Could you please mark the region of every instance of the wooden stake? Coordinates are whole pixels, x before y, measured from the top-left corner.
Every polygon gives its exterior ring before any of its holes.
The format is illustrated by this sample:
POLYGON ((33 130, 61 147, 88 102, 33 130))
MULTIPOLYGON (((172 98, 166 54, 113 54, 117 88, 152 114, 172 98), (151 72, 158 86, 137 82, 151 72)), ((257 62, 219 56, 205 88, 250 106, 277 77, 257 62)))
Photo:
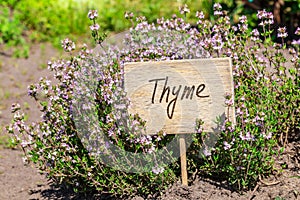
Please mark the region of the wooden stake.
POLYGON ((187 169, 186 152, 186 147, 185 134, 180 134, 179 142, 180 148, 181 167, 182 184, 182 185, 186 186, 188 185, 187 174, 187 169))

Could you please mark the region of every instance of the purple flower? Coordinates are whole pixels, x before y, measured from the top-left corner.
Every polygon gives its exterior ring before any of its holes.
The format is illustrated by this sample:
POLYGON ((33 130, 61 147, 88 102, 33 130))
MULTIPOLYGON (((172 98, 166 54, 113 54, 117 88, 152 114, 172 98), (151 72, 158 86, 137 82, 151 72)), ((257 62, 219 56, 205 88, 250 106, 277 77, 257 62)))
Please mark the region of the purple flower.
POLYGON ((114 133, 111 129, 108 131, 108 136, 111 137, 115 134, 114 133))
POLYGON ((125 19, 131 19, 135 16, 134 15, 131 11, 130 13, 126 12, 125 13, 124 15, 125 19))
POLYGON ((67 38, 61 41, 62 48, 63 46, 64 51, 69 52, 73 51, 74 49, 75 51, 75 43, 68 38, 67 38))
POLYGON ((156 174, 159 174, 164 172, 164 168, 162 167, 156 166, 152 168, 152 172, 156 174))
POLYGON ((11 112, 14 113, 19 110, 20 110, 20 104, 16 103, 13 103, 11 107, 11 112))
POLYGON ((208 147, 205 147, 203 151, 203 154, 207 157, 212 155, 211 152, 212 151, 206 148, 208 147))
POLYGON ((239 28, 241 32, 246 32, 248 29, 248 25, 244 23, 245 24, 240 25, 242 24, 238 24, 238 28, 239 28))
POLYGON ((213 7, 214 10, 221 10, 222 8, 221 4, 217 3, 215 3, 213 7))
POLYGON ((238 167, 237 165, 236 170, 240 171, 243 167, 239 166, 238 167))
POLYGON ((253 29, 253 31, 251 33, 251 40, 255 42, 259 40, 259 35, 260 35, 258 30, 257 29, 253 29))
POLYGON ((155 146, 151 146, 147 151, 147 153, 152 154, 155 150, 155 146))
POLYGON ((110 142, 106 141, 105 144, 106 149, 109 149, 110 147, 110 142))
POLYGON ((300 35, 300 28, 298 26, 295 32, 296 35, 300 35))
POLYGON ((274 23, 273 15, 272 12, 267 12, 264 10, 260 11, 258 11, 257 16, 258 18, 262 20, 262 22, 258 25, 263 26, 269 24, 269 25, 274 23))
POLYGON ((214 15, 217 16, 219 15, 223 15, 223 12, 218 10, 216 10, 215 12, 214 10, 214 15))
POLYGON ((273 24, 274 22, 273 16, 272 12, 268 12, 267 15, 266 19, 267 17, 266 24, 273 24))
POLYGON ((233 99, 227 99, 226 98, 225 103, 227 106, 232 106, 233 104, 233 99))
POLYGON ((267 136, 264 132, 263 137, 266 139, 271 139, 272 137, 272 132, 269 132, 267 136))
POLYGON ((279 29, 278 27, 278 32, 277 37, 286 38, 288 35, 286 31, 286 27, 280 27, 279 29))
POLYGON ((267 17, 267 12, 264 10, 259 10, 257 14, 257 16, 259 19, 263 19, 267 17))
POLYGON ((224 43, 223 44, 222 37, 218 34, 217 34, 213 36, 212 39, 213 49, 218 50, 219 50, 223 47, 224 43))
POLYGON ((180 7, 179 9, 180 13, 185 15, 186 13, 190 13, 190 10, 189 10, 187 5, 185 3, 185 5, 180 7))
POLYGON ((98 13, 97 10, 90 10, 88 13, 88 18, 91 20, 93 20, 97 18, 98 17, 98 13))
POLYGON ((232 26, 232 30, 236 32, 238 30, 236 26, 232 26))
POLYGON ((201 11, 202 12, 197 11, 196 13, 196 17, 200 19, 204 19, 205 16, 203 12, 201 11))
POLYGON ((296 45, 300 45, 300 39, 298 40, 293 40, 291 44, 296 45))
POLYGON ((264 118, 262 117, 256 116, 252 121, 258 126, 262 126, 263 124, 264 118))
POLYGON ((201 133, 202 133, 204 129, 203 130, 203 126, 201 126, 196 129, 196 133, 200 134, 201 133))
POLYGON ((37 94, 37 86, 35 85, 32 85, 28 86, 28 95, 34 97, 35 98, 37 94))
MULTIPOLYGON (((234 126, 229 126, 228 129, 231 133, 234 132, 235 128, 234 126)), ((234 140, 233 139, 233 141, 234 141, 234 140)))
POLYGON ((236 114, 239 115, 243 115, 245 113, 239 108, 236 109, 236 114))
POLYGON ((240 135, 239 135, 242 140, 251 141, 251 140, 254 141, 255 139, 255 137, 254 136, 249 133, 251 132, 247 132, 245 136, 242 134, 242 133, 241 131, 240 135))
POLYGON ((225 141, 223 142, 224 146, 224 150, 226 150, 230 149, 232 145, 225 141))
POLYGON ((90 26, 90 28, 92 31, 96 31, 99 30, 100 26, 98 24, 94 24, 90 26))
POLYGON ((267 24, 263 21, 258 24, 260 26, 265 26, 267 24))
POLYGON ((244 15, 240 17, 239 16, 240 23, 245 23, 247 21, 247 17, 244 15))

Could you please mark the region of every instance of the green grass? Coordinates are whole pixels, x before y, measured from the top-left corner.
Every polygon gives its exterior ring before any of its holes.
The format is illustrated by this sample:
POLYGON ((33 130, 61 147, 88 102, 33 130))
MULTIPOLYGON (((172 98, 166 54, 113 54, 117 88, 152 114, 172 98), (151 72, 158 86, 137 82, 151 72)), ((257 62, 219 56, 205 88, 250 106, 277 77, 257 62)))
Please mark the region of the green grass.
POLYGON ((276 199, 274 200, 286 200, 282 197, 278 196, 274 198, 276 199))
POLYGON ((4 94, 3 98, 5 99, 9 99, 11 96, 11 95, 10 91, 5 91, 4 94))
POLYGON ((30 106, 28 102, 24 102, 23 104, 23 108, 27 110, 31 109, 30 108, 30 106))
POLYGON ((15 149, 17 145, 14 141, 5 131, 5 129, 3 125, 0 125, 0 149, 3 148, 8 148, 15 149))
POLYGON ((1 148, 6 148, 15 149, 17 145, 12 138, 7 135, 2 134, 1 136, 0 134, 0 148, 3 147, 1 148))
POLYGON ((40 64, 38 68, 41 70, 47 69, 47 64, 43 63, 41 65, 40 64))
POLYGON ((7 147, 7 146, 9 143, 9 136, 4 134, 3 132, 3 128, 4 127, 0 126, 0 132, 1 130, 0 139, 0 146, 2 146, 7 147))
MULTIPOLYGON (((137 16, 146 16, 149 22, 155 22, 157 18, 163 17, 170 18, 174 13, 179 14, 178 7, 184 4, 188 5, 192 12, 198 10, 202 10, 207 13, 210 12, 212 4, 204 0, 197 2, 189 0, 179 1, 173 0, 169 1, 157 0, 102 0, 96 1, 80 0, 76 1, 70 0, 39 0, 41 1, 32 0, 20 1, 13 0, 5 2, 0 1, 0 9, 4 10, 0 19, 0 30, 3 34, 3 38, 0 42, 11 46, 15 46, 14 57, 29 57, 29 44, 35 42, 42 42, 49 41, 56 47, 60 47, 60 41, 66 37, 75 40, 90 32, 89 27, 92 23, 87 16, 89 10, 94 9, 98 10, 99 16, 98 22, 102 30, 106 32, 120 32, 126 30, 131 26, 131 22, 124 18, 124 13, 127 11, 133 12, 137 16)), ((187 18, 191 18, 188 14, 187 18)), ((222 0, 225 2, 230 1, 222 0)))
POLYGON ((6 90, 3 89, 1 85, 0 86, 0 100, 5 100, 10 98, 11 96, 11 95, 10 91, 6 90))

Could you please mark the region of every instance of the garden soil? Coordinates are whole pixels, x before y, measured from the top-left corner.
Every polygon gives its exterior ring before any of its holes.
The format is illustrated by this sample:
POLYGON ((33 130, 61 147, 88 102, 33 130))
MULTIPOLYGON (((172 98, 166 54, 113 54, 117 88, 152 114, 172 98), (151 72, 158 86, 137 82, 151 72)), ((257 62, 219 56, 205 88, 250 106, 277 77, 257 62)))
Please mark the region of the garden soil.
MULTIPOLYGON (((13 102, 18 102, 21 106, 27 110, 29 122, 39 118, 41 114, 38 108, 33 100, 27 96, 27 86, 38 81, 41 76, 46 76, 51 77, 50 72, 46 69, 47 65, 47 61, 53 58, 59 58, 60 53, 47 44, 32 45, 29 59, 19 58, 13 58, 11 54, 0 48, 0 153, 0 200, 28 200, 41 199, 41 200, 52 199, 116 199, 112 197, 97 195, 76 195, 71 190, 61 186, 54 185, 51 181, 46 179, 32 164, 24 165, 22 159, 23 152, 19 149, 15 149, 7 148, 7 134, 3 128, 12 120, 12 115, 10 112, 10 107, 13 102)), ((297 139, 292 139, 285 152, 276 162, 278 166, 284 166, 282 173, 274 175, 267 179, 261 180, 253 190, 240 194, 231 191, 229 187, 225 183, 213 181, 205 178, 197 177, 189 177, 189 186, 183 186, 179 183, 173 184, 156 199, 166 200, 211 199, 215 200, 222 199, 275 199, 279 200, 296 199, 300 199, 300 144, 299 137, 294 136, 297 139)), ((143 200, 144 198, 136 196, 133 200, 143 200)), ((155 199, 152 196, 147 199, 155 199)))

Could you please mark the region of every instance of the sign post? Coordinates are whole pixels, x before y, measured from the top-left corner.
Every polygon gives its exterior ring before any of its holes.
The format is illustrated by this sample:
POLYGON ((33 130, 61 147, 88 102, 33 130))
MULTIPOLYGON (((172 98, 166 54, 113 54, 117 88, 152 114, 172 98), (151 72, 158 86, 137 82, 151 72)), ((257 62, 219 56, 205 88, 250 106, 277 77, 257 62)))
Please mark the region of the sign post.
POLYGON ((228 117, 231 121, 235 122, 234 108, 225 108, 225 94, 231 94, 233 98, 233 82, 231 60, 230 58, 216 58, 214 59, 199 59, 151 62, 126 63, 124 69, 124 86, 132 105, 129 111, 132 114, 138 114, 142 119, 146 121, 146 134, 154 134, 162 130, 168 134, 180 134, 179 142, 181 165, 182 185, 188 185, 186 154, 186 134, 195 133, 195 123, 198 118, 204 121, 203 127, 205 132, 218 133, 220 130, 220 126, 228 117), (215 119, 219 119, 218 123, 215 119))
POLYGON ((179 143, 180 147, 180 151, 181 167, 182 184, 182 185, 186 185, 187 187, 188 183, 187 169, 186 152, 186 146, 185 135, 183 134, 181 135, 180 136, 179 143))

